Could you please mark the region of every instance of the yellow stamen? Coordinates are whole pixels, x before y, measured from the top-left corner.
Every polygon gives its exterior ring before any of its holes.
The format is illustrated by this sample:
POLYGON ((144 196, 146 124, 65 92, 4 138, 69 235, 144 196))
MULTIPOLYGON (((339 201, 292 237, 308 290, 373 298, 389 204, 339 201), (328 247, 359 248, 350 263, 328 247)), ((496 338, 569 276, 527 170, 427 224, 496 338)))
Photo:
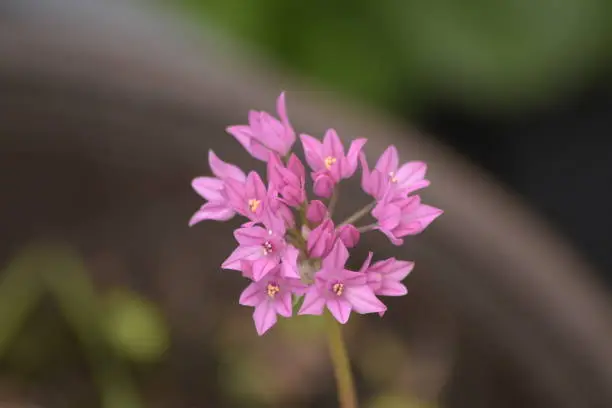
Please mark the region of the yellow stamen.
POLYGON ((393 183, 397 183, 398 181, 399 180, 395 177, 395 173, 393 171, 389 173, 389 175, 391 178, 391 182, 393 183))
POLYGON ((277 295, 276 294, 280 292, 280 288, 278 284, 274 282, 269 282, 267 286, 266 291, 267 295, 271 298, 273 298, 277 295))
POLYGON ((343 294, 344 288, 344 284, 339 282, 337 282, 332 286, 332 290, 337 296, 341 296, 343 294))
POLYGON ((324 159, 325 166, 328 171, 335 162, 336 164, 337 159, 336 158, 332 156, 329 156, 324 159))
POLYGON ((274 249, 272 243, 268 241, 267 241, 263 243, 263 254, 266 255, 267 255, 274 251, 272 250, 274 249))
POLYGON ((261 201, 257 199, 249 199, 248 202, 248 206, 251 212, 256 212, 259 207, 261 203, 261 201))

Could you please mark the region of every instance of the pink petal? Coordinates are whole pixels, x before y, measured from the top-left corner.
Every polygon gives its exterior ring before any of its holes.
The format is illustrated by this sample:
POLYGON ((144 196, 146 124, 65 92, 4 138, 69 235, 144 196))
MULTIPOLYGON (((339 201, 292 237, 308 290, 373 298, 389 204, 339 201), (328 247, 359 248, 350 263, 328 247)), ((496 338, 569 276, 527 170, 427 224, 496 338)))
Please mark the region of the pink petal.
POLYGON ((382 287, 382 276, 380 273, 370 270, 369 269, 366 273, 368 286, 373 290, 375 294, 378 294, 378 290, 382 287))
MULTIPOLYGON (((432 222, 444 212, 440 209, 426 205, 420 205, 416 210, 411 212, 402 214, 402 224, 411 225, 417 221, 420 227, 416 229, 416 233, 420 232, 423 230, 432 222)), ((404 225, 401 226, 404 228, 404 225)))
POLYGON ((327 174, 322 172, 321 173, 317 173, 314 179, 313 191, 317 196, 327 198, 331 197, 333 193, 335 185, 335 181, 327 174))
POLYGON ((276 119, 266 112, 260 112, 260 130, 257 132, 253 131, 253 138, 258 141, 269 150, 276 152, 284 156, 287 152, 287 144, 284 143, 284 126, 276 119))
POLYGON ((239 304, 245 306, 250 306, 254 307, 260 304, 261 302, 266 300, 266 295, 261 286, 255 283, 251 283, 244 290, 241 294, 239 300, 239 304))
POLYGON ((351 224, 342 226, 337 229, 338 236, 343 243, 347 248, 354 248, 358 243, 360 238, 360 234, 356 227, 351 224))
POLYGON ((277 321, 277 317, 276 312, 274 308, 271 304, 271 302, 265 301, 256 306, 254 312, 253 317, 258 335, 262 335, 272 327, 277 321))
POLYGON ((302 283, 300 279, 285 279, 285 285, 290 288, 289 289, 292 293, 298 296, 303 296, 308 288, 308 286, 303 283, 302 283))
POLYGON ((250 141, 250 145, 247 151, 255 158, 262 161, 266 162, 269 157, 270 149, 260 141, 253 138, 250 141))
POLYGON ((379 227, 375 228, 380 231, 387 236, 387 237, 391 242, 394 246, 399 246, 403 245, 404 241, 404 240, 397 237, 392 231, 379 227))
POLYGON ((226 221, 230 219, 235 215, 235 211, 227 206, 227 204, 223 203, 208 202, 201 207, 191 218, 188 225, 192 226, 201 221, 206 220, 226 221))
POLYGON ((303 180, 305 179, 305 170, 304 166, 297 156, 294 154, 292 154, 289 159, 287 164, 287 168, 300 179, 303 180))
POLYGON ((241 260, 247 260, 251 261, 260 257, 262 253, 262 250, 260 246, 252 247, 248 247, 238 246, 222 264, 222 268, 227 269, 237 270, 241 270, 241 260))
POLYGON ((295 224, 293 213, 290 208, 283 203, 280 203, 278 199, 275 199, 270 202, 272 208, 268 208, 262 219, 265 225, 266 225, 277 234, 281 236, 285 235, 286 227, 292 228, 295 224), (276 204, 280 204, 277 207, 276 204))
POLYGON ((398 167, 398 154, 397 150, 395 146, 391 145, 385 150, 378 160, 375 169, 386 175, 396 171, 398 167))
POLYGON ((331 156, 339 160, 344 157, 344 148, 342 143, 335 130, 333 129, 328 129, 325 134, 323 141, 323 157, 331 156))
POLYGON ((363 138, 359 138, 352 141, 346 158, 346 163, 342 169, 342 178, 348 178, 352 176, 356 170, 358 163, 358 159, 361 153, 363 146, 367 143, 367 139, 363 138))
POLYGON ((273 269, 278 265, 278 260, 274 259, 275 258, 269 256, 265 256, 255 260, 252 264, 252 270, 253 280, 257 282, 265 276, 273 269))
POLYGON ((226 132, 233 136, 250 154, 250 148, 251 144, 252 136, 251 128, 249 126, 241 125, 236 125, 234 126, 230 126, 226 128, 226 132))
POLYGON ((352 306, 355 311, 361 314, 381 312, 385 311, 386 307, 375 295, 371 288, 366 285, 361 286, 353 286, 345 287, 344 296, 346 299, 352 306))
POLYGON ((266 199, 267 193, 266 187, 263 181, 257 172, 252 171, 248 174, 245 187, 246 189, 246 199, 258 199, 262 201, 266 199))
POLYGON ((286 290, 283 291, 283 288, 281 288, 281 292, 277 294, 275 298, 272 302, 276 313, 277 313, 284 317, 292 317, 292 299, 291 292, 286 290))
POLYGON ((245 196, 245 184, 236 180, 232 179, 226 179, 225 184, 225 193, 229 202, 234 209, 244 215, 245 214, 245 209, 247 204, 245 196))
POLYGON ((240 261, 240 267, 242 272, 242 276, 251 280, 252 280, 253 276, 252 271, 252 261, 245 260, 241 260, 243 261, 240 261))
POLYGON ((344 267, 349 257, 349 253, 342 241, 337 240, 331 251, 328 255, 323 261, 323 267, 328 270, 332 271, 337 270, 342 270, 344 267))
POLYGON ((270 152, 267 164, 267 175, 269 183, 274 186, 281 186, 283 183, 282 170, 283 166, 281 161, 278 155, 270 152))
POLYGON ((412 193, 419 190, 427 187, 431 184, 429 180, 422 180, 411 184, 405 183, 407 184, 400 184, 399 181, 396 185, 397 190, 402 194, 404 195, 412 193))
POLYGON ((299 251, 291 245, 287 245, 284 251, 282 256, 281 273, 283 277, 290 278, 295 278, 299 279, 300 277, 297 264, 297 260, 299 255, 299 251))
POLYGON ((303 147, 305 155, 306 160, 311 169, 316 172, 325 169, 323 154, 323 147, 320 141, 309 135, 301 134, 300 137, 303 147))
POLYGON ((372 269, 378 269, 385 277, 385 279, 391 279, 397 281, 401 281, 407 277, 414 267, 414 262, 406 261, 397 261, 392 258, 388 260, 392 261, 384 268, 377 268, 377 264, 373 265, 372 269))
POLYGON ((377 294, 383 296, 402 296, 407 294, 408 292, 407 288, 402 284, 396 281, 391 280, 387 280, 383 278, 382 282, 382 286, 378 289, 377 294))
POLYGON ((298 313, 300 315, 322 315, 325 305, 325 299, 320 294, 318 290, 315 286, 311 286, 306 292, 305 294, 303 303, 298 313))
POLYGON ((234 236, 239 244, 243 246, 253 246, 262 245, 269 236, 269 231, 261 227, 257 226, 245 228, 240 228, 234 231, 234 236))
POLYGON ((285 93, 283 90, 277 99, 276 105, 276 109, 279 116, 279 117, 285 126, 290 126, 286 109, 285 93))
POLYGON ((367 284, 367 275, 362 273, 356 272, 346 269, 341 269, 336 271, 335 272, 335 276, 344 282, 345 286, 362 286, 367 284))
POLYGON ((309 233, 307 244, 307 248, 308 252, 311 257, 319 258, 325 256, 333 248, 329 247, 333 244, 334 228, 333 222, 329 219, 326 219, 325 221, 309 233))
POLYGON ((369 267, 370 267, 371 261, 373 257, 373 252, 369 251, 371 252, 368 252, 368 255, 362 266, 359 271, 361 273, 362 273, 366 272, 369 267))
POLYGON ((216 155, 213 150, 209 150, 209 164, 213 173, 220 179, 232 178, 239 181, 245 181, 246 176, 242 170, 236 166, 232 164, 225 162, 220 159, 216 155))
POLYGON ((365 154, 362 152, 359 156, 361 164, 362 170, 362 174, 361 185, 363 190, 367 193, 373 195, 372 192, 371 184, 370 179, 370 172, 366 158, 365 154))
POLYGON ((386 229, 393 229, 400 223, 402 214, 400 209, 396 206, 392 204, 386 204, 381 202, 373 209, 372 214, 374 218, 376 218, 381 228, 386 229))
POLYGON ((223 201, 224 199, 223 194, 222 196, 221 191, 224 187, 223 181, 217 178, 207 177, 197 177, 192 182, 192 188, 201 196, 207 200, 212 201, 223 201))
POLYGON ((395 176, 399 185, 406 186, 411 185, 418 182, 423 181, 427 170, 427 166, 426 163, 418 161, 412 161, 406 163, 399 168, 396 173, 395 176))
POLYGON ((341 297, 338 297, 327 300, 327 307, 336 320, 341 324, 345 324, 348 320, 350 316, 351 308, 351 304, 346 300, 341 297))
POLYGON ((373 192, 372 196, 378 200, 381 200, 389 190, 390 184, 390 180, 389 176, 384 174, 377 170, 374 170, 372 173, 371 180, 373 192))
POLYGON ((327 208, 323 202, 319 200, 314 200, 309 203, 306 213, 306 217, 308 221, 314 224, 319 224, 327 217, 328 213, 327 208))

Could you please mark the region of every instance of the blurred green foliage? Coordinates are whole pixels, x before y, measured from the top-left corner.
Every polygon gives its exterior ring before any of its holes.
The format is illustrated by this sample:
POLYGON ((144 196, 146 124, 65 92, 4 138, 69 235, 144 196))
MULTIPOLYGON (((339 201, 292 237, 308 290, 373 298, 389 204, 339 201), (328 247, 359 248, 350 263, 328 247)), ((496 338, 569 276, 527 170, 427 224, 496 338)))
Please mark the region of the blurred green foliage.
POLYGON ((27 381, 36 375, 52 372, 51 365, 64 366, 75 362, 76 355, 82 356, 90 368, 104 408, 138 408, 142 406, 139 393, 130 372, 129 362, 151 362, 159 359, 168 346, 169 340, 168 330, 156 307, 137 295, 126 290, 112 292, 108 297, 96 292, 86 268, 78 253, 66 245, 48 242, 43 244, 34 244, 23 249, 3 271, 0 283, 0 359, 8 363, 13 373, 22 373, 27 381), (66 326, 73 336, 66 336, 66 326))
POLYGON ((431 98, 444 97, 476 108, 489 107, 506 108, 526 106, 547 101, 569 88, 580 86, 592 76, 600 73, 612 54, 612 2, 607 0, 465 0, 460 2, 449 0, 387 0, 379 2, 367 0, 312 0, 307 2, 278 0, 180 0, 195 19, 205 24, 212 24, 304 75, 319 79, 328 86, 394 110, 418 109, 431 98))

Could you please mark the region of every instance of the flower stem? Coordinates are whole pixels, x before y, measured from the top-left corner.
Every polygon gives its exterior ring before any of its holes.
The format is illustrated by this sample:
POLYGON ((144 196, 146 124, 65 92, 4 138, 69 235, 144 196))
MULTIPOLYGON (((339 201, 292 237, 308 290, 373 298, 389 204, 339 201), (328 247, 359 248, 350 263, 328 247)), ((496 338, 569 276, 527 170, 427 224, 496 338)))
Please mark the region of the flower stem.
POLYGON ((377 224, 375 223, 360 227, 357 228, 357 229, 359 233, 363 233, 367 232, 372 231, 376 228, 377 224))
POLYGON ((330 218, 331 218, 333 214, 338 201, 338 198, 339 194, 337 188, 334 188, 331 198, 328 205, 328 210, 330 218))
POLYGON ((345 343, 343 337, 340 324, 335 320, 331 314, 325 313, 326 323, 326 328, 328 339, 328 344, 330 355, 332 361, 336 380, 339 405, 340 408, 357 408, 357 400, 352 373, 349 359, 345 343))
POLYGON ((355 213, 343 221, 339 226, 343 226, 349 224, 351 224, 359 220, 373 209, 376 203, 375 201, 365 206, 355 213))

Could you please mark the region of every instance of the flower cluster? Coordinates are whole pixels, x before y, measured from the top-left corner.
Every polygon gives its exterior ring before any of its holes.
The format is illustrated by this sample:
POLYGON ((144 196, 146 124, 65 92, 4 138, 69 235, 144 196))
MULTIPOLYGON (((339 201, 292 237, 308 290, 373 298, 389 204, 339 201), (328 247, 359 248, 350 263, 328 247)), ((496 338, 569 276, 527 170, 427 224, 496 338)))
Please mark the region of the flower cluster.
POLYGON ((355 248, 363 232, 378 230, 388 237, 392 244, 401 245, 405 236, 418 234, 441 214, 441 210, 421 203, 420 197, 412 193, 429 185, 425 178, 426 164, 417 161, 400 164, 396 147, 390 146, 382 154, 371 170, 362 151, 367 139, 353 140, 347 151, 334 129, 327 130, 322 141, 305 134, 299 135, 310 172, 292 151, 297 138, 286 112, 284 93, 277 100, 278 119, 265 112, 249 111, 248 125, 229 126, 227 130, 253 157, 267 163, 267 181, 253 170, 247 174, 235 165, 224 162, 210 150, 209 163, 214 177, 199 177, 193 180, 193 189, 207 201, 191 218, 190 225, 206 220, 226 221, 238 214, 249 220, 233 232, 238 246, 221 265, 225 269, 240 271, 251 282, 240 296, 239 304, 254 307, 253 317, 258 334, 262 335, 276 323, 278 315, 290 318, 295 307, 299 314, 321 315, 325 308, 341 323, 346 323, 351 312, 384 314, 386 307, 377 296, 402 296, 408 291, 401 282, 413 268, 414 263, 390 258, 372 263, 372 252, 358 272, 346 269, 350 248, 355 248), (360 163, 361 167, 361 185, 364 192, 373 197, 373 202, 337 226, 331 218, 337 198, 337 184, 355 174, 360 163), (369 213, 374 218, 374 224, 358 227, 353 224, 369 213), (312 180, 311 190, 319 199, 309 199, 307 195, 307 172, 312 180))

